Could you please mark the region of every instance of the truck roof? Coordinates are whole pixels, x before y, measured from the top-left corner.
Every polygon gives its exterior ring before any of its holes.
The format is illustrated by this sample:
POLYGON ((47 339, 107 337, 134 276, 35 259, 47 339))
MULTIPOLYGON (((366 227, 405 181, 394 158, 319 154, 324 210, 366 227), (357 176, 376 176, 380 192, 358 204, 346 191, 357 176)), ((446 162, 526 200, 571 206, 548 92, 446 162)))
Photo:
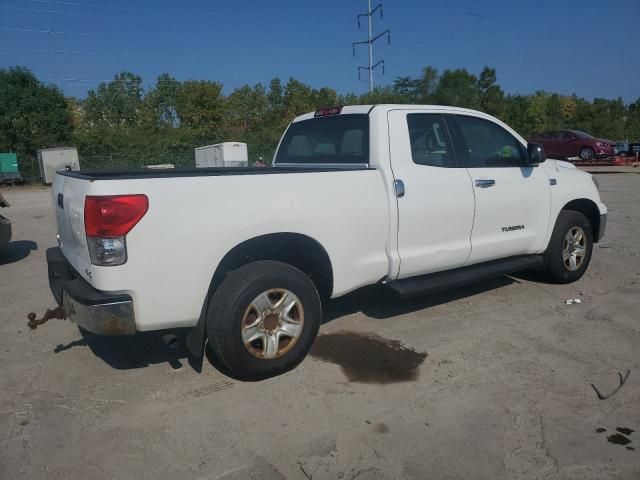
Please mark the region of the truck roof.
MULTIPOLYGON (((354 114, 369 114, 375 108, 376 110, 380 109, 387 111, 401 109, 426 109, 451 113, 464 113, 471 114, 493 118, 491 116, 479 111, 464 108, 440 105, 396 104, 377 104, 373 105, 348 105, 341 107, 336 107, 341 109, 340 113, 335 115, 354 114)), ((306 113, 298 116, 292 121, 295 122, 314 118, 318 115, 315 114, 321 110, 306 113)))

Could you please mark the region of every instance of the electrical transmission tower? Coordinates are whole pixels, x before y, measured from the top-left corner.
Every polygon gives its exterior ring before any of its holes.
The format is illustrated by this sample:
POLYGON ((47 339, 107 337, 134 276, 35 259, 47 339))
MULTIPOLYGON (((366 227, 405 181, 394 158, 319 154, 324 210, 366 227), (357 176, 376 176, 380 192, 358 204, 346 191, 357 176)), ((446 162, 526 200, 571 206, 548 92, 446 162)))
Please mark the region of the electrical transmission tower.
POLYGON ((388 29, 379 34, 374 37, 372 27, 372 18, 376 11, 380 11, 380 18, 383 19, 383 11, 382 4, 378 4, 375 8, 371 9, 371 0, 368 0, 368 9, 367 13, 357 15, 358 27, 359 29, 361 26, 361 17, 367 17, 368 27, 368 37, 366 41, 355 42, 352 44, 354 58, 356 55, 356 45, 368 45, 368 59, 369 57, 368 67, 358 67, 358 77, 361 79, 360 75, 362 70, 368 70, 368 75, 369 91, 372 92, 374 87, 373 76, 374 69, 381 65, 383 74, 385 73, 384 64, 384 60, 381 60, 374 64, 373 63, 373 43, 385 35, 387 35, 388 44, 390 44, 390 30, 388 29))

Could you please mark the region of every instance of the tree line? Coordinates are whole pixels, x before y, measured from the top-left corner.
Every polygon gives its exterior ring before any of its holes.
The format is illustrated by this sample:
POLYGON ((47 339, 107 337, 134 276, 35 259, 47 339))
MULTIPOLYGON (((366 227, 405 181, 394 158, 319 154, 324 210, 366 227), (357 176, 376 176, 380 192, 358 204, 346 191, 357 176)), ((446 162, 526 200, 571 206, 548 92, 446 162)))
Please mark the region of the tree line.
POLYGON ((26 68, 12 67, 0 70, 0 150, 17 152, 22 171, 34 174, 32 165, 37 149, 54 146, 73 145, 78 148, 83 168, 108 168, 137 167, 148 164, 171 163, 180 166, 193 166, 193 148, 223 141, 239 141, 248 143, 251 163, 263 157, 268 163, 284 129, 296 115, 323 107, 338 105, 387 103, 409 104, 437 104, 464 107, 484 111, 505 121, 525 137, 544 130, 564 128, 578 129, 612 140, 640 140, 640 97, 635 103, 625 104, 622 99, 595 98, 593 102, 577 96, 538 91, 532 94, 506 94, 498 83, 495 69, 486 67, 477 76, 464 69, 438 71, 432 67, 425 67, 419 76, 400 77, 388 85, 362 95, 341 94, 329 86, 317 89, 291 78, 285 83, 276 77, 267 84, 244 85, 225 96, 222 83, 203 80, 179 81, 167 73, 160 75, 153 86, 145 88, 140 76, 130 72, 123 72, 88 93, 86 99, 66 98, 58 87, 44 83, 26 68))

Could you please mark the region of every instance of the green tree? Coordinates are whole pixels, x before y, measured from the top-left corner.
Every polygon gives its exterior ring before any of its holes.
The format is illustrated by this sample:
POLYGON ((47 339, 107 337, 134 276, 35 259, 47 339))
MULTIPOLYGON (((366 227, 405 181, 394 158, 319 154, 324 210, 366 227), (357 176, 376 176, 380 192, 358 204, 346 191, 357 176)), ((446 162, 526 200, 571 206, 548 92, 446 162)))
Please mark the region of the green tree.
POLYGON ((388 103, 392 104, 399 103, 411 103, 411 100, 398 95, 392 86, 381 86, 379 87, 375 87, 373 91, 362 95, 357 103, 374 105, 375 104, 381 104, 388 103))
POLYGON ((89 91, 83 107, 86 122, 91 125, 106 125, 111 127, 135 125, 139 123, 142 104, 143 90, 141 77, 130 72, 121 72, 115 76, 113 80, 107 83, 101 83, 96 90, 89 91))
POLYGON ((626 111, 624 103, 621 98, 615 100, 611 100, 599 98, 595 98, 592 105, 593 113, 593 117, 591 125, 592 131, 591 133, 597 137, 605 138, 615 140, 623 139, 625 136, 625 117, 626 111))
POLYGON ((399 77, 394 81, 393 86, 393 91, 396 96, 404 99, 411 103, 418 103, 418 92, 420 84, 420 80, 409 76, 399 77))
POLYGON ((235 90, 227 97, 226 104, 226 116, 225 120, 226 126, 225 130, 233 135, 242 135, 253 127, 265 117, 269 106, 269 101, 263 84, 258 84, 253 87, 246 85, 235 90))
POLYGON ((629 105, 625 123, 625 132, 624 139, 628 139, 633 142, 640 142, 640 97, 636 102, 629 105))
POLYGON ((574 129, 582 130, 586 132, 591 132, 593 128, 594 113, 592 104, 584 99, 575 97, 575 109, 573 114, 569 121, 569 125, 574 129))
POLYGON ((478 79, 475 75, 471 74, 465 69, 457 69, 455 70, 445 70, 439 80, 434 96, 436 104, 478 109, 480 106, 480 92, 477 83, 478 79))
POLYGON ((72 120, 71 111, 65 97, 55 86, 46 85, 40 81, 27 68, 15 67, 7 69, 0 69, 0 151, 13 151, 17 153, 21 171, 25 174, 31 171, 31 161, 35 156, 37 149, 64 144, 70 141, 72 132, 72 120))
POLYGON ((555 93, 550 95, 547 101, 546 108, 547 124, 546 128, 552 130, 564 128, 565 124, 562 107, 561 97, 555 93))
POLYGON ((435 95, 439 85, 440 79, 437 69, 429 66, 423 69, 421 77, 419 80, 417 88, 417 101, 426 104, 434 103, 435 99, 435 95))
POLYGON ((183 83, 177 95, 176 111, 182 128, 190 129, 196 142, 215 142, 221 139, 225 114, 225 104, 222 92, 222 84, 215 82, 190 80, 183 83))
POLYGON ((281 82, 279 78, 275 78, 270 81, 269 90, 267 95, 268 99, 268 104, 270 113, 274 113, 280 116, 284 113, 284 91, 281 82))
POLYGON ((315 108, 313 95, 310 87, 299 81, 292 78, 290 78, 286 86, 284 94, 284 106, 287 118, 290 120, 296 116, 313 110, 315 108))
POLYGON ((393 84, 393 89, 396 96, 396 102, 401 103, 429 104, 435 102, 435 93, 437 89, 439 81, 439 76, 437 70, 432 67, 425 67, 422 71, 422 75, 418 78, 414 78, 410 76, 400 77, 395 80, 393 84))
POLYGON ((548 104, 550 96, 546 91, 538 91, 533 95, 528 97, 527 123, 526 124, 525 135, 527 136, 547 130, 550 128, 550 123, 548 115, 548 104))
POLYGON ((526 137, 533 133, 528 118, 528 110, 529 106, 528 97, 521 95, 511 95, 506 97, 506 104, 504 116, 504 121, 517 131, 522 136, 526 137))
POLYGON ((480 100, 480 108, 487 113, 497 117, 502 117, 505 109, 505 98, 503 90, 497 83, 496 70, 485 66, 479 77, 477 85, 479 90, 480 100))
POLYGON ((564 128, 581 129, 604 138, 640 140, 640 100, 627 106, 621 99, 587 99, 541 91, 526 95, 506 95, 498 83, 496 70, 487 66, 476 76, 463 69, 447 70, 441 75, 432 67, 425 67, 419 75, 399 77, 390 84, 360 95, 353 93, 340 94, 328 86, 313 88, 291 77, 285 87, 278 78, 271 79, 267 89, 261 85, 239 87, 225 97, 219 82, 192 80, 182 83, 166 73, 159 76, 153 86, 145 93, 140 77, 130 72, 122 72, 89 93, 85 100, 66 98, 54 87, 45 85, 25 68, 0 69, 0 150, 15 150, 22 163, 39 148, 72 141, 78 147, 84 167, 133 167, 153 163, 172 163, 193 167, 193 148, 204 144, 227 140, 248 142, 250 160, 270 161, 279 139, 287 125, 296 115, 332 105, 391 103, 443 104, 480 109, 499 117, 526 137, 542 130, 564 128))
POLYGON ((149 128, 161 128, 176 127, 178 123, 177 104, 178 95, 181 87, 181 83, 167 73, 163 73, 157 78, 155 87, 148 92, 144 97, 143 104, 143 121, 149 128))
POLYGON ((313 101, 316 109, 324 107, 336 106, 339 102, 339 97, 337 93, 334 89, 326 87, 320 88, 322 89, 312 91, 313 101))

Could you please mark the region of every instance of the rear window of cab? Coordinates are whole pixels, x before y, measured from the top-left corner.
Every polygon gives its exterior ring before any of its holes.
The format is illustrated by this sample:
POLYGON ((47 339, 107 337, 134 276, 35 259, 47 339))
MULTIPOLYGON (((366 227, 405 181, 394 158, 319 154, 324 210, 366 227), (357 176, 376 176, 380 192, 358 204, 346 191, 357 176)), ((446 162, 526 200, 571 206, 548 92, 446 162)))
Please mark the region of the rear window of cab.
POLYGON ((281 164, 369 164, 369 116, 365 114, 346 114, 320 117, 301 121, 291 124, 282 141, 276 157, 276 163, 281 164))

